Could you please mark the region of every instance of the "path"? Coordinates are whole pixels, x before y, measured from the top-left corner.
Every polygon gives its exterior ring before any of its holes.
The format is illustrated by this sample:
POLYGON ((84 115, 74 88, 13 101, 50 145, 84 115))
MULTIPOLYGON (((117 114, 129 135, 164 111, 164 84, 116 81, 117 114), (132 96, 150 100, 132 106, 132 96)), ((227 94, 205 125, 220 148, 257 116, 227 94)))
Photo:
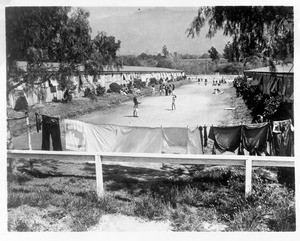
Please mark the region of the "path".
MULTIPOLYGON (((80 116, 75 119, 85 122, 95 124, 112 124, 129 126, 170 127, 184 127, 188 126, 192 128, 197 126, 206 124, 207 126, 220 124, 222 122, 230 121, 232 118, 232 111, 224 109, 231 106, 226 101, 230 95, 226 91, 226 89, 230 88, 230 83, 217 87, 226 92, 220 95, 212 94, 215 87, 209 81, 207 86, 204 86, 204 83, 199 84, 195 82, 187 85, 182 86, 175 90, 175 94, 177 95, 176 106, 176 110, 171 111, 171 96, 158 96, 139 98, 142 103, 139 109, 139 117, 136 118, 132 116, 133 108, 133 103, 131 102, 123 103, 119 106, 115 108, 93 112, 93 113, 80 116)), ((23 135, 12 139, 15 149, 28 149, 27 135, 23 135)), ((33 132, 31 136, 33 149, 38 151, 41 147, 41 143, 42 133, 33 132)), ((61 139, 64 146, 64 138, 61 139)))
MULTIPOLYGON (((229 120, 231 116, 229 111, 224 109, 229 105, 225 101, 229 95, 225 93, 220 95, 212 94, 215 87, 210 84, 206 86, 202 83, 199 86, 198 83, 193 83, 188 85, 182 86, 175 90, 175 94, 177 95, 176 104, 176 110, 171 111, 171 96, 159 96, 139 98, 142 103, 139 107, 139 118, 134 118, 132 114, 133 110, 133 103, 131 102, 124 103, 114 109, 94 112, 77 118, 78 120, 94 124, 111 124, 131 126, 141 126, 158 127, 162 126, 183 127, 189 126, 193 127, 199 125, 216 125, 227 119, 229 120)), ((227 83, 217 88, 221 89, 225 89, 229 87, 227 83)))

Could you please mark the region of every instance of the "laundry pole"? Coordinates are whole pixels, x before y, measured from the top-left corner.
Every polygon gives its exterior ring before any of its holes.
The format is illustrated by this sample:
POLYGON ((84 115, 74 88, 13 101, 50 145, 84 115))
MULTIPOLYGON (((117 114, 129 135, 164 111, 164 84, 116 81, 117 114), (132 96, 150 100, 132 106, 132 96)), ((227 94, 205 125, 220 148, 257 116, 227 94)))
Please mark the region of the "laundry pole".
POLYGON ((25 111, 26 122, 27 128, 27 132, 28 144, 29 150, 32 150, 32 145, 31 140, 30 129, 29 116, 28 111, 25 111))

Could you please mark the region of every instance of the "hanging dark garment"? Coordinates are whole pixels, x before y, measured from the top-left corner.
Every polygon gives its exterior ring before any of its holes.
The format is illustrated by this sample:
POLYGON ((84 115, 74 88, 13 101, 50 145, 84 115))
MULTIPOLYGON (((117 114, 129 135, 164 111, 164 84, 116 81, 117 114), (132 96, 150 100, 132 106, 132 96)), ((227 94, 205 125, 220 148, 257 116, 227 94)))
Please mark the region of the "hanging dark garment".
POLYGON ((201 147, 203 151, 203 135, 202 131, 203 129, 201 125, 198 129, 199 129, 200 135, 200 137, 201 147))
POLYGON ((24 111, 28 110, 28 103, 25 97, 26 96, 20 96, 16 101, 16 103, 14 109, 16 111, 24 111))
POLYGON ((204 147, 207 147, 207 126, 202 127, 204 128, 204 147))
POLYGON ((282 77, 277 78, 278 80, 278 93, 279 95, 283 95, 283 90, 284 82, 284 78, 282 77))
POLYGON ((216 154, 214 149, 216 149, 221 153, 223 153, 227 151, 234 152, 238 149, 240 145, 241 135, 241 126, 218 127, 213 127, 213 125, 210 129, 208 138, 212 139, 214 141, 213 154, 216 154))
POLYGON ((267 146, 268 148, 267 142, 269 142, 271 138, 270 128, 269 124, 265 122, 265 123, 250 124, 244 125, 243 124, 241 136, 242 140, 242 148, 245 148, 249 153, 249 155, 269 155, 271 154, 267 152, 267 146))
POLYGON ((36 119, 36 126, 38 134, 39 132, 42 128, 41 129, 42 125, 42 120, 39 114, 37 113, 35 113, 36 119))
POLYGON ((271 93, 277 93, 278 91, 278 78, 274 77, 273 78, 270 90, 271 93))
POLYGON ((291 120, 286 120, 282 121, 273 121, 273 137, 275 153, 276 156, 294 156, 294 134, 292 130, 292 125, 291 120))
POLYGON ((284 78, 285 89, 284 98, 287 101, 289 101, 294 91, 293 85, 293 81, 292 77, 288 77, 284 78))
POLYGON ((61 142, 60 129, 59 120, 60 119, 43 115, 42 116, 42 150, 50 150, 50 135, 52 139, 53 150, 58 151, 62 151, 62 146, 61 142))

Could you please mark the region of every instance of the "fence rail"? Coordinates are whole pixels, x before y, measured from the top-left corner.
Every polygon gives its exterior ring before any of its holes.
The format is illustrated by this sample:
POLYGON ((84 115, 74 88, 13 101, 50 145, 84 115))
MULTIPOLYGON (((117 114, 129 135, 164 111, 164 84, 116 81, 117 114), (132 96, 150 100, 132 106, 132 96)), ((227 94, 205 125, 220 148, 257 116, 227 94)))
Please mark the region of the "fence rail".
POLYGON ((128 162, 151 163, 189 164, 219 165, 220 166, 245 166, 245 196, 251 194, 252 184, 252 167, 264 166, 275 167, 294 167, 295 163, 295 157, 264 156, 247 156, 225 155, 198 155, 176 154, 161 154, 129 153, 118 153, 96 152, 88 152, 54 151, 19 150, 7 150, 7 157, 10 158, 39 159, 48 159, 80 162, 95 161, 97 192, 100 197, 104 194, 103 182, 102 163, 106 161, 115 162, 128 162))

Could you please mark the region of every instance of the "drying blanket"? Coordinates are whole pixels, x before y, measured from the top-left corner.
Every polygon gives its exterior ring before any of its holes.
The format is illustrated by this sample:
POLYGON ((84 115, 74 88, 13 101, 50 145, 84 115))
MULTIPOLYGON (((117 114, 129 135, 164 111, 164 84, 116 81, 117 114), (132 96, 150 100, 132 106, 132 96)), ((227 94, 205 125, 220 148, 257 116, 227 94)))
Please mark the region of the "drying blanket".
POLYGON ((242 148, 245 148, 249 153, 249 155, 270 155, 270 150, 268 150, 268 142, 272 141, 271 140, 271 137, 270 128, 269 124, 265 122, 266 123, 262 123, 252 124, 243 125, 242 130, 242 148))
POLYGON ((238 126, 215 127, 211 126, 208 137, 214 141, 213 152, 215 154, 216 154, 216 150, 220 152, 221 153, 223 153, 227 151, 234 152, 238 149, 240 145, 241 135, 241 128, 242 128, 240 125, 238 126))
POLYGON ((198 128, 191 130, 188 128, 159 128, 139 127, 135 127, 111 125, 95 125, 73 120, 64 119, 66 145, 66 149, 77 151, 104 152, 119 152, 152 153, 171 153, 172 147, 179 147, 184 150, 184 153, 193 154, 203 154, 203 150, 201 144, 200 133, 198 128))
POLYGON ((117 126, 113 126, 118 130, 116 135, 117 141, 113 148, 113 152, 125 152, 146 153, 162 153, 162 133, 160 128, 135 127, 117 126))

